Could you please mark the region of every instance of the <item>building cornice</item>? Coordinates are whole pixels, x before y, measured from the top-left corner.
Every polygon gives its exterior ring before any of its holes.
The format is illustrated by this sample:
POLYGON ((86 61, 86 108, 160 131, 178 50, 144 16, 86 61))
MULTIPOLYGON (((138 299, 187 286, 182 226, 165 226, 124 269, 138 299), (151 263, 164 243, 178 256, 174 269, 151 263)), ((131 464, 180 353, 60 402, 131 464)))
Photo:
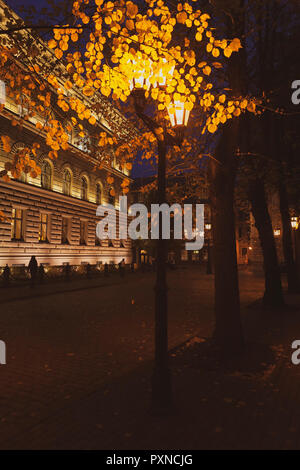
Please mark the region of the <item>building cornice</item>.
POLYGON ((3 181, 5 180, 0 179, 0 187, 2 187, 19 191, 29 192, 33 194, 44 198, 45 199, 47 198, 56 202, 60 202, 66 204, 76 205, 81 208, 85 208, 89 210, 95 210, 98 206, 98 204, 93 202, 85 201, 74 196, 68 196, 61 193, 57 191, 51 190, 47 190, 43 188, 27 183, 15 180, 11 180, 8 182, 3 181))

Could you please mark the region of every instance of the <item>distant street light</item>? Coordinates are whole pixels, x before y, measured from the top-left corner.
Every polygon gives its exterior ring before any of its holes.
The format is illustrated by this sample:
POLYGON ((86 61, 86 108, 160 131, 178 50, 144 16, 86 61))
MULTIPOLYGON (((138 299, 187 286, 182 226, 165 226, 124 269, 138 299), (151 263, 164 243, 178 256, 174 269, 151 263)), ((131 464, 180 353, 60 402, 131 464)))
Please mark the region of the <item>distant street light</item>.
POLYGON ((298 217, 294 217, 296 216, 292 217, 291 218, 291 226, 293 229, 297 229, 299 224, 298 223, 298 217))
MULTIPOLYGON (((210 234, 207 239, 207 263, 206 274, 212 274, 212 266, 211 253, 210 234)), ((209 231, 213 228, 212 227, 211 223, 207 223, 206 225, 205 223, 205 228, 208 232, 209 231)))
POLYGON ((298 221, 298 217, 294 216, 292 217, 291 218, 291 224, 293 235, 293 243, 294 253, 294 257, 296 264, 298 263, 297 248, 296 232, 298 228, 299 224, 298 221))
POLYGON ((279 229, 275 229, 274 231, 274 235, 275 237, 279 237, 281 234, 281 230, 279 229))

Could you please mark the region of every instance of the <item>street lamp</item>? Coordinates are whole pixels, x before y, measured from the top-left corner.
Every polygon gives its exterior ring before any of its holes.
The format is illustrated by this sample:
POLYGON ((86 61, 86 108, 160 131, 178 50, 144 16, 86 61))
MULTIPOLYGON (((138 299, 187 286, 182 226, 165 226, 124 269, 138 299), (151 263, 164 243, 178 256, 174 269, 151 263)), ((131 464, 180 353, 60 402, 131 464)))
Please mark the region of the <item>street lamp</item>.
POLYGON ((153 63, 152 68, 153 75, 154 79, 153 86, 154 88, 159 87, 165 87, 167 83, 168 78, 172 79, 173 77, 174 72, 175 68, 175 64, 171 62, 169 62, 166 58, 162 58, 160 63, 153 63), (165 64, 168 64, 166 68, 165 64), (169 70, 165 70, 163 69, 168 69, 169 70))
POLYGON ((296 216, 292 217, 291 218, 291 227, 296 230, 298 227, 298 217, 294 217, 296 216))
POLYGON ((293 230, 292 229, 293 235, 293 241, 294 253, 294 257, 296 264, 298 263, 297 256, 297 245, 296 234, 296 230, 297 230, 299 225, 298 221, 298 217, 294 216, 292 217, 291 218, 291 226, 293 230))
MULTIPOLYGON (((162 213, 160 210, 159 217, 159 237, 157 241, 156 273, 155 294, 155 352, 154 367, 152 379, 152 408, 154 412, 160 414, 166 412, 172 405, 172 399, 171 376, 168 363, 168 306, 166 274, 167 248, 167 240, 163 239, 162 232, 162 213)), ((190 111, 186 110, 183 102, 177 101, 172 103, 169 112, 171 124, 175 132, 175 138, 165 129, 163 133, 159 133, 160 138, 157 138, 158 161, 157 180, 157 203, 162 204, 166 202, 166 155, 168 147, 181 144, 184 135, 184 131, 188 122, 190 111)), ((156 121, 144 113, 145 105, 145 94, 141 95, 141 90, 147 88, 147 80, 143 82, 139 74, 139 81, 132 82, 136 113, 148 128, 152 132, 156 135, 156 130, 161 127, 156 121)), ((164 73, 156 71, 152 67, 152 72, 158 79, 153 85, 154 87, 159 86, 165 87, 167 80, 164 79, 164 73)), ((167 73, 171 78, 175 67, 172 66, 167 73)))
MULTIPOLYGON (((210 235, 207 240, 207 265, 206 274, 212 274, 212 270, 211 255, 211 250, 210 239, 210 235)), ((212 227, 211 223, 207 223, 206 225, 205 223, 205 229, 208 231, 210 231, 212 227)))
POLYGON ((281 234, 281 230, 278 228, 274 230, 274 235, 275 237, 279 237, 281 234))
POLYGON ((174 128, 178 126, 184 126, 186 127, 188 122, 190 111, 185 108, 185 104, 183 101, 177 100, 176 101, 172 100, 170 104, 167 106, 167 110, 169 115, 171 124, 174 128))
POLYGON ((145 90, 143 89, 149 90, 150 86, 150 81, 149 79, 152 74, 152 68, 151 61, 147 61, 142 59, 142 57, 137 60, 133 59, 128 61, 128 63, 132 69, 132 77, 129 82, 130 91, 137 90, 145 90), (144 77, 147 76, 147 78, 144 77))

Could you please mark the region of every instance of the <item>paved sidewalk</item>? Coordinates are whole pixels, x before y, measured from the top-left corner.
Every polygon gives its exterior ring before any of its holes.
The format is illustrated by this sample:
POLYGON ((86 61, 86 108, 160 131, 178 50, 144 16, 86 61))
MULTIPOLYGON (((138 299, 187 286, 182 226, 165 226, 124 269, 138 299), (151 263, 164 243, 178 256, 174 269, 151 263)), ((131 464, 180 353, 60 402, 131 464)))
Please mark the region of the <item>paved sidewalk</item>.
POLYGON ((132 281, 136 278, 151 276, 152 273, 147 272, 143 273, 137 271, 134 273, 128 272, 125 277, 121 278, 119 272, 110 273, 109 277, 104 277, 104 274, 87 279, 86 277, 71 278, 71 281, 66 281, 64 278, 47 280, 43 283, 38 283, 32 288, 30 284, 30 281, 22 283, 19 285, 12 284, 7 287, 0 286, 0 304, 20 300, 24 300, 30 298, 35 298, 52 295, 59 293, 76 291, 121 284, 132 281))
POLYGON ((176 409, 173 415, 163 419, 151 416, 149 410, 153 349, 153 276, 132 279, 120 286, 108 286, 104 289, 90 289, 7 303, 1 307, 1 337, 6 340, 8 347, 8 365, 0 367, 0 448, 5 449, 110 449, 269 448, 299 448, 299 405, 300 367, 290 365, 290 343, 300 335, 300 296, 288 297, 288 303, 294 307, 278 314, 268 313, 249 307, 262 291, 264 280, 245 272, 240 274, 243 319, 248 343, 247 354, 233 363, 223 364, 210 357, 205 346, 213 326, 213 277, 204 275, 195 269, 190 271, 178 271, 169 273, 169 311, 171 360, 176 409))

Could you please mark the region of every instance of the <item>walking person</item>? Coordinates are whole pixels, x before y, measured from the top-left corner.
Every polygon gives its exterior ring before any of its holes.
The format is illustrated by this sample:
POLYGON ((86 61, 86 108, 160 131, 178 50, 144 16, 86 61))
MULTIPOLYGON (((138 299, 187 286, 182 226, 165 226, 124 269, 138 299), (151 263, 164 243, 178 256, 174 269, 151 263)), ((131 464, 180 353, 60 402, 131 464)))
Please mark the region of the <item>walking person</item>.
POLYGON ((10 269, 7 263, 3 271, 3 283, 4 287, 8 287, 10 282, 10 269))
POLYGON ((38 264, 35 256, 33 255, 30 260, 28 267, 29 273, 30 271, 31 281, 31 287, 33 287, 35 286, 38 269, 38 264))
POLYGON ((108 277, 109 275, 109 270, 108 265, 106 262, 104 265, 104 277, 108 277))
POLYGON ((71 267, 69 263, 68 263, 64 265, 63 268, 64 273, 65 281, 69 282, 70 280, 71 271, 71 267))
POLYGON ((44 282, 45 272, 43 264, 41 263, 38 270, 39 276, 39 281, 42 285, 44 282))
POLYGON ((119 272, 121 277, 123 278, 125 275, 125 259, 123 258, 119 263, 119 272))

